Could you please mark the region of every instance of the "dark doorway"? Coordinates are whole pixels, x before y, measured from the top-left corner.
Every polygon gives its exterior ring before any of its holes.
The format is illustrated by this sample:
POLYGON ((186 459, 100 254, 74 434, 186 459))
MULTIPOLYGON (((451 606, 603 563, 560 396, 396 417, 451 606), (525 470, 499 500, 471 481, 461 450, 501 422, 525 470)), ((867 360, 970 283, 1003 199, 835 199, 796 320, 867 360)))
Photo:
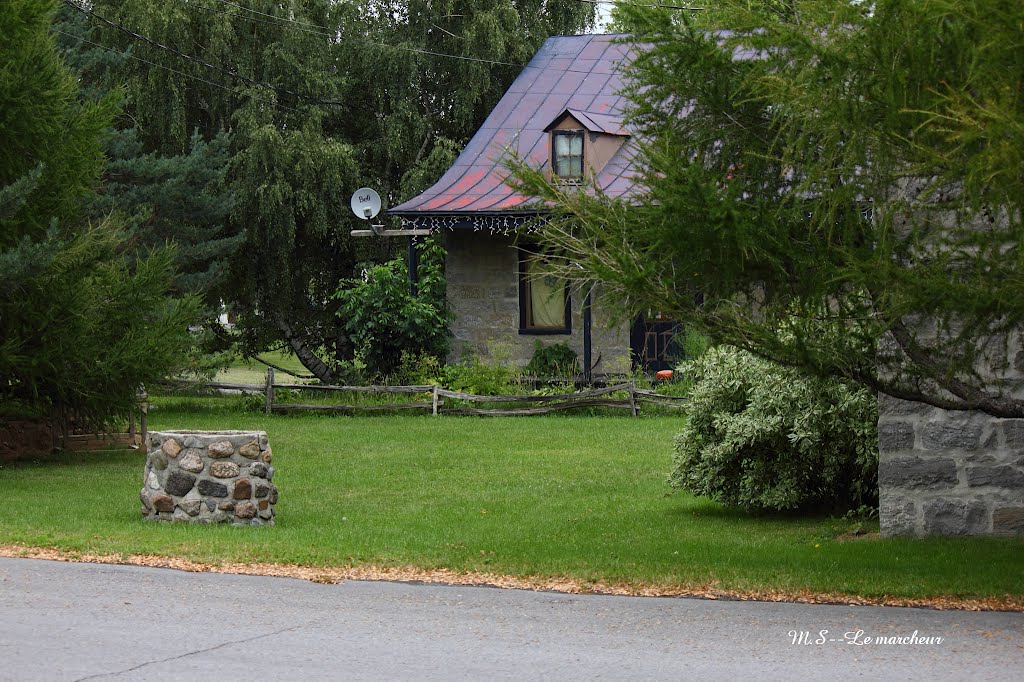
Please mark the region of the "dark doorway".
POLYGON ((673 369, 682 358, 681 339, 679 335, 681 328, 679 324, 673 321, 663 319, 658 315, 654 315, 649 321, 642 315, 637 317, 632 328, 630 343, 634 366, 645 372, 651 373, 666 369, 673 369))

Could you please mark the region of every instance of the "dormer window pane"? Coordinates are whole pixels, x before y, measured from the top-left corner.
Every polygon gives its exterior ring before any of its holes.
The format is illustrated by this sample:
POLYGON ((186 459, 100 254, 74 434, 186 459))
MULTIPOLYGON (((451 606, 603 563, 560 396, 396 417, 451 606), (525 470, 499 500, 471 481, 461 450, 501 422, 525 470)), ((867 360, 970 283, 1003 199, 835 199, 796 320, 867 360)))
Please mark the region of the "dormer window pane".
POLYGON ((583 178, 583 131, 577 131, 555 130, 553 134, 554 169, 555 175, 561 178, 583 178))

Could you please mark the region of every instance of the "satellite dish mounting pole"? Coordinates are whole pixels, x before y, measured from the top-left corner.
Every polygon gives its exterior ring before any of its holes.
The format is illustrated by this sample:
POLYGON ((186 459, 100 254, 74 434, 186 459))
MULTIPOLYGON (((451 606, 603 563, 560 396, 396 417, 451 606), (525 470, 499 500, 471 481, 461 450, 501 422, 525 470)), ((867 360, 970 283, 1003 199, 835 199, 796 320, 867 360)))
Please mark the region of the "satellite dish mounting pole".
POLYGON ((410 295, 414 297, 418 294, 418 255, 416 247, 416 237, 411 235, 408 239, 408 272, 410 295))

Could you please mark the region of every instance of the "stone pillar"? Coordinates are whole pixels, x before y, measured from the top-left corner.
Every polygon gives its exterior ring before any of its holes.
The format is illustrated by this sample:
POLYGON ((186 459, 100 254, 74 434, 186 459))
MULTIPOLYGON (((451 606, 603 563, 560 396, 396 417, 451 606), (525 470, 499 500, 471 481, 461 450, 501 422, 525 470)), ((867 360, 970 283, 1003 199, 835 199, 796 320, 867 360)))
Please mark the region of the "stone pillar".
POLYGON ((948 411, 921 404, 898 400, 883 395, 879 397, 879 476, 881 533, 887 536, 962 535, 1024 535, 1024 419, 999 419, 977 411, 948 411))
POLYGON ((278 492, 273 480, 272 452, 265 432, 251 431, 169 431, 149 433, 148 450, 141 495, 142 513, 145 519, 199 523, 231 523, 235 525, 273 525, 278 492))

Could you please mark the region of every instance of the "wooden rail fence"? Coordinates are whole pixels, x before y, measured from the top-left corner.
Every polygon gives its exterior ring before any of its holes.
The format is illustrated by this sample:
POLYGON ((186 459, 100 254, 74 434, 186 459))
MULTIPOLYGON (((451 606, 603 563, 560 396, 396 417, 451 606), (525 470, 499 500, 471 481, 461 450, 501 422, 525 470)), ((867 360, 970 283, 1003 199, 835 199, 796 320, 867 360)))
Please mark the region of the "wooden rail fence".
POLYGON ((584 391, 554 395, 516 395, 482 396, 448 389, 435 385, 409 386, 351 386, 275 383, 273 368, 268 368, 264 385, 210 382, 202 385, 211 388, 263 394, 265 413, 301 411, 334 412, 408 410, 425 410, 436 416, 441 414, 498 416, 535 415, 586 407, 604 407, 628 409, 634 417, 639 415, 641 402, 645 402, 673 408, 685 408, 686 398, 662 395, 654 391, 637 388, 633 381, 584 391), (421 401, 366 405, 331 405, 276 402, 275 389, 332 392, 423 395, 425 399, 421 401), (617 393, 626 393, 625 399, 611 397, 617 393), (460 403, 481 404, 481 407, 468 407, 460 403), (494 403, 496 407, 484 407, 494 403))

